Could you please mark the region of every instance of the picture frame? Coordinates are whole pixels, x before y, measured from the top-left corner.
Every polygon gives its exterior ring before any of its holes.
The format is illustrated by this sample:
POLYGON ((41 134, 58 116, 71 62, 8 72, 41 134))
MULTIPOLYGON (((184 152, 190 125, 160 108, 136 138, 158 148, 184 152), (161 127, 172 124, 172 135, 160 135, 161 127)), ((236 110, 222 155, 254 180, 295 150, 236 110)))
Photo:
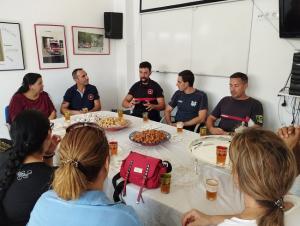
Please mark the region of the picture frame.
POLYGON ((0 71, 21 70, 25 70, 24 61, 22 46, 22 40, 21 35, 20 24, 18 23, 4 22, 0 22, 0 71))
POLYGON ((105 38, 105 32, 104 28, 96 27, 88 27, 76 26, 72 26, 73 53, 75 55, 110 55, 110 39, 105 38))
POLYGON ((39 67, 41 70, 46 69, 53 69, 68 68, 67 45, 66 43, 65 28, 63 25, 39 24, 34 24, 35 32, 36 42, 39 67))

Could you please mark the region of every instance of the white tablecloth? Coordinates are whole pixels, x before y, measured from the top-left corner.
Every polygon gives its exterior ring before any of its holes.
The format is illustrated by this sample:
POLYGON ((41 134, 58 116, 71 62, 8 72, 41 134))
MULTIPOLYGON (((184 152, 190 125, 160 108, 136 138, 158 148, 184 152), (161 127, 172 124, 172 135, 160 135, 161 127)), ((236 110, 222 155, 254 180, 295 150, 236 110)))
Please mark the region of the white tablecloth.
MULTIPOLYGON (((127 187, 127 195, 125 198, 126 203, 134 208, 141 219, 146 225, 180 225, 180 219, 183 213, 193 208, 196 208, 208 214, 230 214, 240 212, 243 207, 242 196, 234 186, 232 180, 229 170, 217 167, 200 161, 198 165, 197 175, 195 169, 195 160, 188 148, 190 143, 195 139, 199 138, 199 134, 188 131, 184 131, 181 135, 177 135, 176 128, 163 124, 151 121, 147 123, 143 123, 142 119, 126 115, 125 118, 131 121, 130 127, 119 131, 109 131, 106 133, 108 140, 114 140, 118 141, 119 149, 118 155, 112 157, 110 170, 105 189, 108 196, 112 199, 113 189, 111 179, 118 172, 122 159, 125 158, 130 151, 136 151, 151 156, 157 157, 163 160, 168 160, 173 165, 171 189, 170 194, 162 194, 159 189, 144 190, 143 195, 144 203, 136 204, 139 187, 130 183, 127 187), (156 146, 144 146, 131 142, 128 137, 131 132, 138 130, 150 129, 151 128, 162 129, 170 133, 173 137, 168 141, 156 146), (206 200, 204 181, 207 177, 217 179, 219 182, 218 197, 216 201, 210 201, 206 200)), ((91 115, 77 116, 72 116, 72 122, 87 120, 92 120, 97 113, 100 117, 111 116, 117 116, 112 112, 102 111, 91 115)), ((53 133, 63 136, 65 131, 63 126, 67 126, 62 119, 56 119, 53 133)))

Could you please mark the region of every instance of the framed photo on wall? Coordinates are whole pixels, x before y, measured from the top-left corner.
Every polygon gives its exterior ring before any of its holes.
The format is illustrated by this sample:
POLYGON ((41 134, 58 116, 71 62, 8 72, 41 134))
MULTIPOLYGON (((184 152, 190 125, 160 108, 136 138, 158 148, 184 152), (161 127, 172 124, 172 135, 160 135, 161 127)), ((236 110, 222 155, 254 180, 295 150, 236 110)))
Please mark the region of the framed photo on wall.
POLYGON ((0 22, 0 71, 13 70, 23 70, 25 69, 24 65, 24 61, 22 47, 21 33, 20 28, 20 24, 16 23, 0 22))
POLYGON ((36 24, 34 24, 36 41, 39 66, 40 69, 49 69, 68 68, 68 63, 66 43, 65 32, 65 27, 62 25, 37 24, 36 24))
POLYGON ((73 54, 76 55, 109 55, 110 53, 110 40, 105 38, 104 33, 105 33, 104 28, 92 27, 88 27, 72 26, 73 48, 73 54))

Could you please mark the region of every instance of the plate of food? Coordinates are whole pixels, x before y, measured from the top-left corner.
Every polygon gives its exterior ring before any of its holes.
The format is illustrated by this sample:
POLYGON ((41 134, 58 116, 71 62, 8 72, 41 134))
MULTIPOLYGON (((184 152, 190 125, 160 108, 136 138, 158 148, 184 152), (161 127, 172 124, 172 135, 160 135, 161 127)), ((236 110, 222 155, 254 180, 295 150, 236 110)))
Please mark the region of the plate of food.
POLYGON ((128 119, 121 118, 117 117, 105 117, 97 120, 98 125, 102 128, 106 130, 114 131, 123 129, 129 126, 130 122, 128 119))
POLYGON ((150 129, 150 130, 139 131, 135 131, 130 134, 129 137, 130 140, 136 143, 138 143, 142 145, 150 146, 157 145, 170 139, 171 137, 171 136, 168 132, 161 130, 150 129))

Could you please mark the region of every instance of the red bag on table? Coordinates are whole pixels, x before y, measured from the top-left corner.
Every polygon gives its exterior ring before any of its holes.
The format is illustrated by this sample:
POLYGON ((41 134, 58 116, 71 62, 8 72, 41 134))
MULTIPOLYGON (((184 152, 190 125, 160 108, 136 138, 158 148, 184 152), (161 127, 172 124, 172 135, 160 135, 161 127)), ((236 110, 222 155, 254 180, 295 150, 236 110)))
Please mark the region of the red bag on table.
POLYGON ((139 203, 141 198, 143 202, 142 193, 144 187, 150 189, 159 187, 160 183, 160 178, 161 174, 169 172, 172 170, 171 164, 169 162, 149 156, 144 155, 136 152, 130 152, 128 156, 122 161, 122 164, 120 169, 120 173, 114 176, 112 181, 115 189, 114 196, 114 201, 120 201, 119 195, 122 191, 122 196, 126 196, 126 186, 129 182, 140 186, 140 188, 137 199, 137 203, 139 203), (117 180, 122 177, 125 180, 116 185, 117 180))

